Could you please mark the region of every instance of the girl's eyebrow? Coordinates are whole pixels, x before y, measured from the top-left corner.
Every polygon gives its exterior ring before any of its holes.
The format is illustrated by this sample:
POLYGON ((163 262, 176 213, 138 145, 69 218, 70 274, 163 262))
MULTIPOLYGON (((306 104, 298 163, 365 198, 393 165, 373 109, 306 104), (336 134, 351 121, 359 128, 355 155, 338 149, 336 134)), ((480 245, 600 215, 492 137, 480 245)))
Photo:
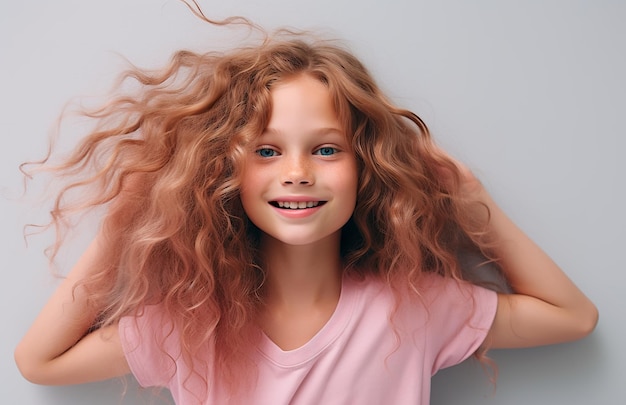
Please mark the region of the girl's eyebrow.
MULTIPOLYGON (((323 136, 326 135, 336 135, 345 136, 344 131, 339 128, 335 127, 320 127, 322 128, 317 128, 313 130, 306 132, 307 135, 323 136)), ((266 135, 271 135, 284 136, 285 134, 284 132, 278 129, 274 128, 267 127, 261 134, 261 136, 266 135)))

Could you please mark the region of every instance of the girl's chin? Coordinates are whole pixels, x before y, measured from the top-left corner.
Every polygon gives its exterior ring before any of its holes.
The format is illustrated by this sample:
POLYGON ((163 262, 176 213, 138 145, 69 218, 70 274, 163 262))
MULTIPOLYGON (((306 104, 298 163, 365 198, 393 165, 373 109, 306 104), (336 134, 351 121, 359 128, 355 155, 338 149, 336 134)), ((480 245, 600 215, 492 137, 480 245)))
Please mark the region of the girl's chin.
POLYGON ((273 244, 280 245, 284 247, 304 248, 307 247, 320 247, 328 243, 332 246, 336 246, 339 242, 340 238, 340 230, 330 234, 318 235, 307 235, 301 234, 297 235, 291 234, 287 235, 283 234, 273 234, 263 233, 262 242, 265 246, 269 246, 273 244))

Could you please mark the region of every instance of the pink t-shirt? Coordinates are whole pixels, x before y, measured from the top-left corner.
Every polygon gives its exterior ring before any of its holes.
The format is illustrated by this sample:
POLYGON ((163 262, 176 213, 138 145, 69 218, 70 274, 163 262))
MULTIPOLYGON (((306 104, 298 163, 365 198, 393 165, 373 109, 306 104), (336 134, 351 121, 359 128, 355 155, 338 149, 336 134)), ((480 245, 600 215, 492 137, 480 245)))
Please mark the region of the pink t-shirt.
MULTIPOLYGON (((248 404, 429 404, 431 378, 438 370, 459 363, 476 351, 483 341, 495 315, 497 300, 495 292, 478 287, 431 275, 424 281, 421 299, 404 300, 398 310, 394 312, 395 300, 391 290, 376 280, 358 281, 345 278, 340 298, 335 311, 325 326, 305 346, 285 352, 264 335, 258 351, 258 380, 249 397, 236 402, 248 404)), ((233 402, 226 391, 212 383, 215 379, 209 366, 205 375, 189 377, 189 369, 181 359, 178 338, 169 326, 164 328, 159 307, 146 307, 143 315, 137 318, 126 317, 120 321, 120 335, 129 366, 141 386, 163 386, 169 388, 177 404, 225 404, 233 402), (158 335, 165 336, 165 352, 156 345, 158 335), (205 392, 208 396, 204 402, 197 401, 205 392)))

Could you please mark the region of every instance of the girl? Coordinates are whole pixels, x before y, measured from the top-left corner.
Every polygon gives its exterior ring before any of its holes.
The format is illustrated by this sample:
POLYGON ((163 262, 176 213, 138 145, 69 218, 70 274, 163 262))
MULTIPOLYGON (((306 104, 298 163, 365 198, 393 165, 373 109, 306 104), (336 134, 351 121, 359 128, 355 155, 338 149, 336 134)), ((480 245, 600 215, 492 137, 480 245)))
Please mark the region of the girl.
POLYGON ((279 33, 257 45, 222 53, 178 52, 162 72, 131 71, 125 76, 140 85, 136 94, 121 94, 99 110, 88 113, 98 124, 67 160, 53 169, 69 181, 56 200, 51 223, 59 228, 76 210, 106 205, 107 211, 97 236, 42 311, 16 349, 15 359, 24 377, 41 384, 75 384, 133 374, 142 386, 167 386, 178 404, 428 403, 430 378, 438 369, 455 364, 474 354, 483 360, 486 349, 543 345, 583 338, 596 327, 597 309, 548 256, 512 223, 469 170, 436 146, 425 124, 412 112, 396 107, 383 95, 359 60, 341 47, 295 34, 279 33), (475 280, 480 266, 464 266, 462 258, 478 254, 497 264, 513 293, 496 293, 475 280), (69 194, 86 187, 87 201, 71 203, 69 194))

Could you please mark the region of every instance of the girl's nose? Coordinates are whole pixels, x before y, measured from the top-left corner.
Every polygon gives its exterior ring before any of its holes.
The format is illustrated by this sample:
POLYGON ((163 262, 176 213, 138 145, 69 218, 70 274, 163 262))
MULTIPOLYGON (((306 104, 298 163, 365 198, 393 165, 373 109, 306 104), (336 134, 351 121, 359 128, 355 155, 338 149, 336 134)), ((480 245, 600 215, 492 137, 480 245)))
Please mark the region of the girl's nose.
POLYGON ((303 185, 310 185, 314 184, 314 174, 309 162, 303 158, 295 158, 291 159, 285 159, 285 163, 283 167, 281 182, 287 185, 292 185, 296 184, 303 185))

